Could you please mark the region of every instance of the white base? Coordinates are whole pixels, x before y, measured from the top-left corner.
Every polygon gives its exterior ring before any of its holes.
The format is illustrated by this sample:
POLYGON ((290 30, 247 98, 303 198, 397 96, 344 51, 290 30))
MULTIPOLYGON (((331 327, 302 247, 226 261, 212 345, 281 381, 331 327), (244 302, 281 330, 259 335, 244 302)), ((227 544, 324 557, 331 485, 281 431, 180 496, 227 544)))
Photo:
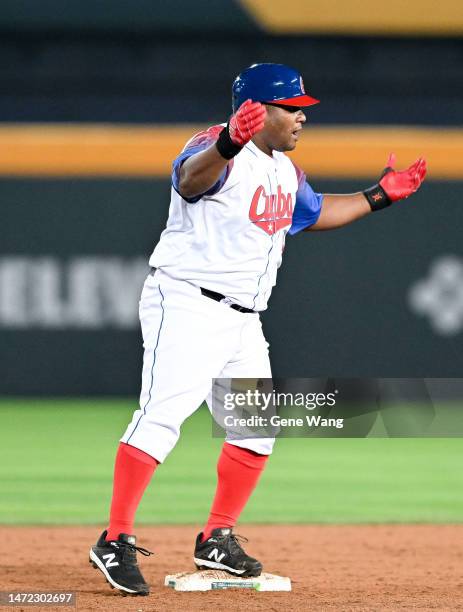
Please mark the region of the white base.
POLYGON ((218 570, 200 570, 192 573, 186 572, 182 572, 166 576, 164 585, 178 591, 204 591, 235 588, 243 588, 261 591, 291 591, 291 580, 287 577, 282 577, 267 573, 262 573, 259 577, 245 578, 236 577, 224 571, 218 570))

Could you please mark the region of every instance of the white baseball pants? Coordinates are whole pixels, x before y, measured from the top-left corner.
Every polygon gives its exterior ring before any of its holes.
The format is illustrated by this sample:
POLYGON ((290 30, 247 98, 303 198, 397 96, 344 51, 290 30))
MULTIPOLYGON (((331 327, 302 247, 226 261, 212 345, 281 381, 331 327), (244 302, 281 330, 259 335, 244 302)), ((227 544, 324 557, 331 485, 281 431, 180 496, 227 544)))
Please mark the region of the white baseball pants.
MULTIPOLYGON (((154 275, 149 275, 144 284, 139 309, 144 345, 144 354, 140 408, 134 412, 133 418, 121 440, 147 453, 162 463, 178 440, 182 423, 207 399, 211 390, 213 378, 272 378, 268 352, 268 345, 263 335, 260 319, 258 313, 241 313, 224 304, 202 295, 199 288, 187 282, 172 278, 158 269, 154 275)), ((232 444, 263 454, 271 454, 274 442, 274 438, 252 438, 240 440, 227 440, 232 444)))

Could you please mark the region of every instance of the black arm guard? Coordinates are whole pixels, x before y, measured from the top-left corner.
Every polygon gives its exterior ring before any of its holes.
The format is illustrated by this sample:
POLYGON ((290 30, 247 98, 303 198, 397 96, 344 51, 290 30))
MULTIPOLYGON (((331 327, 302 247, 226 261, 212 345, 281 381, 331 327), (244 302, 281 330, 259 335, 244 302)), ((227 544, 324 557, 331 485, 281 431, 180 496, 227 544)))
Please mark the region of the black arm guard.
POLYGON ((363 191, 363 193, 370 205, 371 210, 374 211, 380 210, 392 204, 392 202, 387 195, 383 188, 378 184, 377 184, 363 191))
POLYGON ((218 151, 221 156, 227 160, 231 159, 235 156, 241 151, 243 147, 234 143, 230 138, 227 125, 220 133, 219 137, 215 144, 218 151))

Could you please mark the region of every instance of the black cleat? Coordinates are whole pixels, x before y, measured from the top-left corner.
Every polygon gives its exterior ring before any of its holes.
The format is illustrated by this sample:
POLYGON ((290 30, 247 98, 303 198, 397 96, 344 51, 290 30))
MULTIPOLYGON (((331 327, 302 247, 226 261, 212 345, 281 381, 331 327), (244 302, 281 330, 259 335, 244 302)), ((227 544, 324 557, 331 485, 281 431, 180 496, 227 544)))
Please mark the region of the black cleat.
POLYGON ((247 542, 246 538, 233 534, 231 528, 219 528, 213 530, 210 537, 205 541, 201 543, 202 533, 197 536, 194 554, 194 562, 198 569, 212 569, 223 570, 235 575, 243 577, 255 577, 260 575, 262 571, 262 564, 255 559, 247 555, 240 545, 240 541, 247 542))
POLYGON ((90 549, 89 560, 93 567, 100 570, 104 575, 111 588, 119 589, 123 594, 142 595, 149 595, 149 586, 145 581, 138 567, 136 555, 137 551, 146 556, 154 554, 143 548, 136 546, 136 536, 120 533, 118 540, 106 541, 105 538, 108 531, 104 531, 100 537, 96 545, 90 549))

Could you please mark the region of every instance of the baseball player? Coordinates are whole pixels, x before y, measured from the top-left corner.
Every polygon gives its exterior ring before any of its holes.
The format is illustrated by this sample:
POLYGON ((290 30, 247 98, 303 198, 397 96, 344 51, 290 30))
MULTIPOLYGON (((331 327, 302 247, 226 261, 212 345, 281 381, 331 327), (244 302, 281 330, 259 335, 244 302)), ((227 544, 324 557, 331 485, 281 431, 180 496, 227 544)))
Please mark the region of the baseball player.
MULTIPOLYGON (((136 509, 156 467, 163 462, 178 440, 181 425, 210 395, 213 378, 271 378, 268 350, 258 314, 265 309, 281 262, 286 236, 309 230, 325 230, 340 227, 410 196, 419 188, 426 174, 426 161, 420 158, 405 171, 396 171, 392 154, 379 182, 362 192, 340 195, 315 193, 303 173, 284 153, 295 149, 306 118, 304 109, 319 102, 305 92, 301 74, 286 65, 265 63, 253 65, 242 72, 233 83, 233 113, 227 124, 216 125, 192 137, 173 164, 171 200, 167 225, 150 259, 151 271, 144 285, 140 303, 140 317, 144 343, 144 356, 140 405, 119 444, 115 465, 113 494, 108 527, 90 551, 90 561, 102 572, 111 586, 130 594, 147 595, 150 590, 138 567, 136 553, 152 554, 136 545, 133 526, 136 509)), ((254 489, 272 451, 273 438, 236 439, 228 434, 217 463, 218 483, 210 514, 193 550, 196 567, 221 569, 237 576, 259 576, 263 565, 245 552, 233 528, 254 489)))

